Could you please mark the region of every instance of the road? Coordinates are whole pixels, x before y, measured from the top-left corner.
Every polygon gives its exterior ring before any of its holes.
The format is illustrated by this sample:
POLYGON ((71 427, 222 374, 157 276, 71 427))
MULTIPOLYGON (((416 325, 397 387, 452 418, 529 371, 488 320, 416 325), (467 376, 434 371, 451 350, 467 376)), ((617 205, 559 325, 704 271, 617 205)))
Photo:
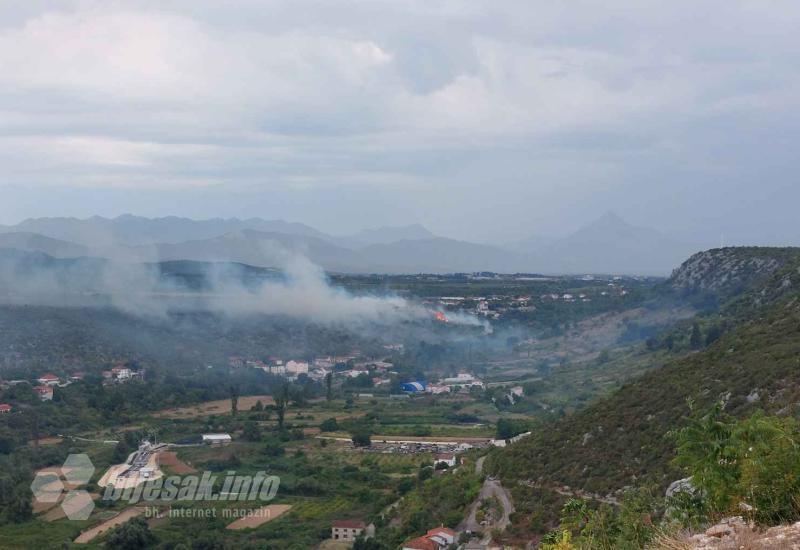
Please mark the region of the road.
MULTIPOLYGON (((509 492, 501 485, 500 481, 490 477, 485 480, 478 496, 469 508, 469 512, 466 518, 457 526, 456 531, 460 533, 467 531, 474 532, 483 531, 489 536, 491 530, 496 528, 502 531, 510 524, 510 516, 515 510, 509 492), (502 515, 498 520, 491 524, 483 527, 476 519, 476 514, 483 500, 495 496, 500 503, 502 508, 502 515)), ((481 474, 483 467, 485 456, 480 458, 476 462, 476 473, 481 474)))

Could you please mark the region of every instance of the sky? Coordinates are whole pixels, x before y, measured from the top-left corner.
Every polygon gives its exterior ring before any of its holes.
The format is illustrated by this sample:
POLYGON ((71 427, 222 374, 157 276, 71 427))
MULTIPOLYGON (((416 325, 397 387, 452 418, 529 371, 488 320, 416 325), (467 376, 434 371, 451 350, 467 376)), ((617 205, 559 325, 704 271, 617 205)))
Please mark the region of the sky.
POLYGON ((796 0, 598 1, 505 0, 221 1, 213 0, 0 1, 0 223, 15 223, 27 217, 137 214, 146 216, 259 217, 303 222, 333 234, 347 234, 366 227, 421 223, 438 234, 477 242, 503 242, 566 234, 611 209, 630 222, 698 242, 742 244, 800 244, 798 158, 800 131, 800 4, 796 0))

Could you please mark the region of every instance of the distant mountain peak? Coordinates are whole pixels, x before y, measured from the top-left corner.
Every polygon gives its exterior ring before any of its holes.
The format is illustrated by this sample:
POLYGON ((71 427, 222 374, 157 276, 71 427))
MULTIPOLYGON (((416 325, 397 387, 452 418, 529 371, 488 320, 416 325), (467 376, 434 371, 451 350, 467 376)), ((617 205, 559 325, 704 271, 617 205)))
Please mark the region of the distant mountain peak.
POLYGON ((637 229, 635 227, 612 210, 608 210, 602 215, 594 221, 589 224, 585 227, 595 227, 616 228, 637 229))
POLYGON ((362 230, 350 236, 343 238, 344 242, 356 245, 385 244, 405 240, 419 240, 436 238, 437 236, 422 225, 418 223, 396 226, 385 226, 362 230))

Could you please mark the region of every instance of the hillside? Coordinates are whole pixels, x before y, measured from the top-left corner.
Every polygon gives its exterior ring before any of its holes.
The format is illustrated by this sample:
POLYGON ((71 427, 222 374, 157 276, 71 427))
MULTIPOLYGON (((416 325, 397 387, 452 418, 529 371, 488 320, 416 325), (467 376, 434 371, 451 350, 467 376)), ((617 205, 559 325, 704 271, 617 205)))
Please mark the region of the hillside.
POLYGON ((693 255, 674 271, 665 286, 677 293, 684 295, 711 293, 724 297, 730 297, 754 286, 782 268, 798 259, 799 249, 788 247, 781 248, 767 247, 731 247, 704 251, 693 255))
MULTIPOLYGON (((800 385, 797 378, 800 354, 800 249, 725 249, 696 255, 675 272, 667 285, 679 291, 686 289, 740 289, 718 311, 696 320, 703 333, 715 323, 728 324, 728 331, 704 349, 665 360, 663 366, 625 384, 612 394, 534 434, 521 442, 495 454, 489 462, 490 467, 513 487, 521 481, 543 490, 563 486, 608 495, 637 484, 653 482, 662 487, 684 476, 671 465, 675 445, 667 435, 669 431, 683 425, 690 411, 687 400, 692 400, 700 410, 721 399, 725 400, 727 411, 739 417, 760 408, 779 415, 793 413, 800 402, 800 385), (716 265, 717 269, 707 269, 709 261, 716 265)), ((531 499, 529 492, 521 492, 520 500, 531 499)))
POLYGON ((9 233, 0 233, 0 248, 39 252, 58 258, 73 258, 89 255, 89 251, 86 247, 70 242, 33 233, 25 232, 13 232, 9 233))

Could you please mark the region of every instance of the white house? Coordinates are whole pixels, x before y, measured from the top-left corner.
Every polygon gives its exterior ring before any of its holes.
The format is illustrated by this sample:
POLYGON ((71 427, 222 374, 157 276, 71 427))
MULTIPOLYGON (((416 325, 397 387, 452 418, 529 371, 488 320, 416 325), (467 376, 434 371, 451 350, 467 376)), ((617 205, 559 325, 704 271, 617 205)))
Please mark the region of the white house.
POLYGON ((291 374, 308 374, 309 370, 309 365, 307 362, 290 360, 286 364, 286 373, 291 374))
POLYGON ((331 534, 331 538, 335 540, 354 541, 367 528, 364 522, 359 520, 334 520, 332 523, 331 534))
POLYGON ((456 465, 456 460, 455 455, 447 453, 443 453, 441 454, 437 454, 434 459, 433 463, 435 467, 441 463, 445 463, 448 467, 452 467, 456 465))
POLYGON ((59 384, 59 378, 51 373, 43 375, 36 380, 41 385, 54 386, 59 384))
POLYGON ((227 445, 231 443, 232 439, 229 434, 202 434, 202 443, 216 446, 223 445, 227 445))
POLYGON ((132 374, 130 369, 126 367, 115 367, 111 369, 113 375, 117 380, 122 381, 127 380, 131 378, 132 374))
POLYGON ((33 388, 39 397, 41 401, 50 401, 53 399, 54 391, 52 385, 41 385, 33 388))

